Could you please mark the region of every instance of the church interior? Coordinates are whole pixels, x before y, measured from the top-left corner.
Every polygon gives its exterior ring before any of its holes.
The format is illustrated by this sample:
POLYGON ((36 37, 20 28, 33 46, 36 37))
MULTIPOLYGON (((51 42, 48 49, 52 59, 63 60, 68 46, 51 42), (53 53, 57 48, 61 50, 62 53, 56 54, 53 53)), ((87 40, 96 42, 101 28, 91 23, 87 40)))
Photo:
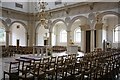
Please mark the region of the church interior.
POLYGON ((105 0, 94 0, 96 1, 88 0, 59 0, 19 0, 13 0, 9 1, 5 0, 1 0, 0 3, 0 72, 1 70, 0 77, 1 80, 120 80, 120 40, 120 4, 119 0, 115 0, 112 2, 105 0))

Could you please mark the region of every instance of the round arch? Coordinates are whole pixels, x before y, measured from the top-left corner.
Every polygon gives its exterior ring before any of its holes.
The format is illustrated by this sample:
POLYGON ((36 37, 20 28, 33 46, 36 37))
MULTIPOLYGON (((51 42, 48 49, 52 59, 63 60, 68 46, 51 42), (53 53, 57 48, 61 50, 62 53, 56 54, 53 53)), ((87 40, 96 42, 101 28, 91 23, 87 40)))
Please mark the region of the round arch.
POLYGON ((105 11, 107 12, 103 12, 97 15, 97 17, 101 19, 102 18, 106 15, 111 14, 115 15, 119 17, 120 17, 120 14, 116 12, 112 11, 105 11))
MULTIPOLYGON (((35 31, 36 33, 39 28, 40 27, 42 26, 40 22, 39 21, 35 27, 35 31)), ((51 20, 48 20, 47 27, 49 29, 52 22, 51 20)))
POLYGON ((27 29, 27 25, 23 22, 22 21, 14 21, 9 25, 9 31, 11 32, 9 33, 10 35, 9 36, 11 37, 9 39, 10 40, 10 45, 16 45, 16 42, 18 38, 20 42, 20 46, 27 46, 28 45, 28 39, 27 36, 28 36, 28 29, 27 29), (14 28, 14 23, 15 25, 18 24, 22 26, 22 28, 19 29, 19 30, 17 28, 14 28), (20 32, 23 31, 23 33, 20 32), (17 34, 15 35, 15 34, 17 34), (17 29, 17 30, 16 29, 17 29), (24 29, 24 30, 23 30, 24 29), (14 33, 14 34, 13 33, 14 33), (16 35, 17 35, 17 36, 16 35))
POLYGON ((52 33, 53 28, 56 23, 60 21, 64 23, 66 27, 67 30, 67 25, 64 20, 60 19, 58 19, 53 21, 51 27, 50 25, 50 30, 52 33))
POLYGON ((9 30, 14 23, 18 23, 22 24, 26 31, 27 32, 28 32, 27 29, 28 31, 27 26, 24 22, 19 21, 15 21, 10 24, 9 28, 9 30))
POLYGON ((44 26, 39 23, 38 23, 35 29, 35 45, 39 46, 43 46, 47 44, 49 43, 47 42, 46 44, 45 41, 48 41, 49 31, 49 30, 44 27, 44 26))
POLYGON ((8 28, 7 24, 4 20, 0 19, 0 23, 1 27, 0 25, 1 29, 0 27, 1 36, 0 34, 1 38, 0 41, 0 45, 8 45, 8 42, 5 40, 7 40, 6 35, 7 30, 8 31, 7 27, 8 28))
POLYGON ((6 31, 8 27, 8 26, 6 22, 0 18, 0 22, 4 25, 5 29, 6 31))
MULTIPOLYGON (((98 17, 99 21, 103 21, 101 20, 105 17, 103 16, 110 15, 114 15, 118 17, 119 18, 120 18, 120 14, 116 12, 112 11, 107 11, 103 12, 97 15, 97 19, 98 17)), ((97 22, 95 25, 95 29, 99 28, 100 30, 102 27, 103 23, 102 22, 98 24, 97 22)))
POLYGON ((88 18, 84 16, 77 16, 75 17, 70 21, 68 25, 70 30, 72 26, 72 25, 76 20, 81 19, 79 20, 83 19, 86 19, 88 23, 89 22, 90 24, 90 21, 88 21, 88 18))
POLYGON ((119 25, 120 27, 120 24, 117 24, 117 26, 116 24, 114 28, 118 27, 119 25))
POLYGON ((38 30, 40 26, 40 22, 36 25, 35 30, 36 33, 37 31, 38 30))

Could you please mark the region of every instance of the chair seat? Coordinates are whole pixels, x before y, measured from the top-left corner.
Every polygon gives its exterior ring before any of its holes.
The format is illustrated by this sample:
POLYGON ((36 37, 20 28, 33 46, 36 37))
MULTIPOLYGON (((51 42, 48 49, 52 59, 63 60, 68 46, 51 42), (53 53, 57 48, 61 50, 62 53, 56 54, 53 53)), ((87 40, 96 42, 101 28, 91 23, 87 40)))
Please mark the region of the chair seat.
POLYGON ((29 74, 24 75, 26 74, 22 75, 19 75, 19 78, 25 79, 26 78, 33 78, 34 76, 32 74, 28 73, 29 74))
POLYGON ((6 74, 14 74, 18 73, 18 70, 12 70, 11 72, 5 71, 3 72, 6 74))
POLYGON ((37 75, 35 76, 46 74, 42 71, 39 71, 39 75, 38 72, 35 72, 34 75, 37 75))
POLYGON ((55 70, 54 68, 50 68, 50 69, 45 71, 46 74, 52 74, 56 71, 55 70))

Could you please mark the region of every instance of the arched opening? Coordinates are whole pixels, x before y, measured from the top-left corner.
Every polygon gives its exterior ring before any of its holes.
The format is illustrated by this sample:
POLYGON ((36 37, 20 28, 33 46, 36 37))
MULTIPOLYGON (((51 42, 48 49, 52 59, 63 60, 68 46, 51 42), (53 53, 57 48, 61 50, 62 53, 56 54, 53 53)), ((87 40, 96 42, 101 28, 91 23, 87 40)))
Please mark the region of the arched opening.
POLYGON ((113 30, 113 42, 116 43, 120 43, 120 25, 117 25, 113 30))
POLYGON ((97 38, 96 36, 97 41, 96 46, 97 44, 97 47, 103 48, 101 47, 106 46, 107 49, 107 45, 103 45, 103 42, 106 41, 106 43, 109 43, 109 47, 108 45, 109 48, 116 47, 116 44, 114 44, 114 34, 115 26, 118 25, 118 16, 114 14, 107 14, 103 16, 102 19, 102 24, 97 25, 96 28, 96 32, 97 38))
POLYGON ((26 31, 25 26, 24 26, 20 23, 14 22, 16 23, 13 23, 10 27, 10 36, 9 34, 10 38, 10 45, 17 46, 17 41, 19 41, 19 46, 26 46, 26 31))
POLYGON ((36 36, 37 34, 37 38, 36 43, 37 41, 36 45, 38 46, 41 46, 48 45, 49 34, 49 30, 44 28, 44 26, 40 26, 37 30, 36 32, 37 32, 36 36))
POLYGON ((66 26, 64 22, 60 21, 58 21, 58 23, 57 21, 53 27, 52 32, 52 46, 56 46, 54 45, 61 46, 67 46, 67 37, 66 26), (63 34, 64 34, 64 35, 63 36, 63 34), (62 38, 62 39, 61 40, 61 38, 62 38))
POLYGON ((1 21, 0 24, 0 45, 6 45, 6 32, 5 27, 2 23, 1 21))
POLYGON ((76 19, 72 25, 71 30, 71 38, 73 42, 74 40, 74 44, 80 46, 81 46, 81 28, 80 27, 81 23, 80 19, 77 19, 77 21, 76 19))
POLYGON ((81 27, 80 29, 79 27, 75 29, 74 32, 74 42, 77 43, 81 43, 81 27))
POLYGON ((60 42, 62 43, 66 43, 67 41, 67 34, 66 30, 61 30, 60 33, 60 42))
MULTIPOLYGON (((87 18, 83 16, 76 16, 78 17, 74 17, 71 21, 69 26, 71 26, 70 31, 72 32, 70 33, 71 37, 70 39, 73 39, 71 40, 75 43, 74 44, 78 46, 80 50, 85 51, 86 49, 85 45, 86 47, 86 41, 85 43, 86 39, 85 35, 86 36, 85 34, 87 29, 89 30, 90 28, 88 26, 89 22, 87 18)), ((87 39, 87 41, 88 41, 88 40, 87 39)), ((89 44, 90 44, 90 43, 89 42, 89 44)))

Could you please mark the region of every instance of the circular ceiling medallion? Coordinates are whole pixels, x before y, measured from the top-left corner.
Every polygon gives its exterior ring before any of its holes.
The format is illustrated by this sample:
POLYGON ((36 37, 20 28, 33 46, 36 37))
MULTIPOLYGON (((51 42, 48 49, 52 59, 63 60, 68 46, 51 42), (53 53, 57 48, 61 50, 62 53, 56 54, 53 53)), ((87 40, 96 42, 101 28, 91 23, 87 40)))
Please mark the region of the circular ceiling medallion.
POLYGON ((70 17, 66 17, 65 20, 66 23, 69 23, 70 19, 70 17))
POLYGON ((95 14, 94 13, 90 13, 88 16, 90 20, 94 20, 95 18, 95 14))
POLYGON ((8 18, 5 20, 7 24, 10 24, 11 23, 11 19, 9 18, 8 18))

